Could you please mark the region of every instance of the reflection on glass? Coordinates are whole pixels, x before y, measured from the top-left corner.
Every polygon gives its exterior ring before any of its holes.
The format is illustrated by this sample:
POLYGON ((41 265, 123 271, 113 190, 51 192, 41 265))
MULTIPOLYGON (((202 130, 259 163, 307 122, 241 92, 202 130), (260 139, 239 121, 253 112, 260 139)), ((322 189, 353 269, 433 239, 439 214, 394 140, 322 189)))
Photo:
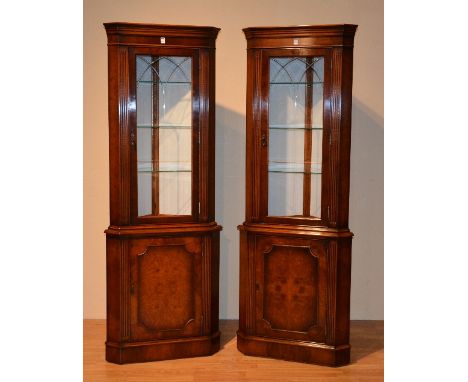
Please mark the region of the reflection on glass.
POLYGON ((138 216, 157 215, 191 215, 192 169, 191 157, 192 153, 192 98, 191 71, 192 63, 190 57, 181 57, 138 55, 136 59, 137 99, 137 159, 138 181, 138 216))
POLYGON ((292 216, 321 217, 321 183, 322 161, 323 113, 323 98, 324 62, 323 57, 288 57, 286 58, 270 58, 269 115, 269 149, 268 216, 292 216))

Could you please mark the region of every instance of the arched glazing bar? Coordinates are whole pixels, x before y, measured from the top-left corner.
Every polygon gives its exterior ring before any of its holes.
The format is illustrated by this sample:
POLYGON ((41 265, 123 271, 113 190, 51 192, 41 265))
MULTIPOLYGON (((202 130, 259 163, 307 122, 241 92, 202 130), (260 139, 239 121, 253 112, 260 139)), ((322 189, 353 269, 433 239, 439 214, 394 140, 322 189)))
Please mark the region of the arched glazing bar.
POLYGON ((138 190, 138 216, 177 215, 191 215, 192 201, 191 192, 192 188, 191 179, 192 164, 191 157, 192 118, 191 114, 192 106, 191 57, 137 55, 136 75, 137 97, 137 128, 138 190))
POLYGON ((323 121, 323 57, 270 57, 270 72, 269 81, 270 85, 269 98, 269 190, 268 215, 273 216, 290 216, 321 217, 321 188, 323 121), (296 150, 303 145, 303 151, 296 150))
POLYGON ((292 57, 286 59, 284 65, 281 61, 285 59, 277 58, 272 58, 272 62, 276 63, 279 67, 277 72, 273 76, 273 73, 270 74, 270 83, 277 83, 276 78, 283 72, 287 75, 290 80, 290 83, 294 83, 301 84, 308 70, 312 70, 315 75, 317 79, 312 82, 317 83, 322 82, 320 74, 315 70, 314 65, 323 60, 323 57, 314 57, 310 59, 301 57, 292 57), (289 72, 287 66, 296 61, 305 64, 304 70, 300 73, 289 72), (294 80, 293 75, 301 74, 298 80, 294 80))

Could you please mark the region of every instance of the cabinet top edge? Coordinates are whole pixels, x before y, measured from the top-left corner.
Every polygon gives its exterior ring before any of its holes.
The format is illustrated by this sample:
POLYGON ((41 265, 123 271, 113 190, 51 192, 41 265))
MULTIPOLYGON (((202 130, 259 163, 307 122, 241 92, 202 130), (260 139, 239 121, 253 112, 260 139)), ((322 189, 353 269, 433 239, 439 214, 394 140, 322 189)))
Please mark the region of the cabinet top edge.
POLYGON ((118 34, 119 35, 131 35, 154 36, 159 36, 162 34, 176 36, 199 37, 203 37, 216 38, 221 28, 210 26, 180 25, 158 24, 133 23, 125 22, 109 22, 103 24, 108 35, 118 34))
POLYGON ((313 34, 314 33, 321 34, 325 33, 340 34, 354 34, 358 26, 359 25, 353 24, 327 24, 325 25, 305 25, 283 26, 272 26, 250 27, 244 28, 242 29, 246 37, 255 37, 256 34, 261 34, 262 36, 265 34, 271 35, 275 35, 275 31, 278 34, 293 34, 298 32, 309 33, 313 34))
POLYGON ((222 227, 215 222, 210 222, 208 223, 191 223, 169 224, 138 225, 128 226, 120 226, 110 225, 105 231, 106 235, 111 237, 114 236, 122 237, 127 236, 146 236, 166 234, 177 235, 200 233, 218 232, 222 230, 222 227))
POLYGON ((327 237, 344 238, 350 238, 355 235, 347 228, 341 228, 341 229, 319 226, 290 225, 280 224, 249 223, 245 222, 237 227, 239 231, 244 231, 265 234, 304 235, 327 237))

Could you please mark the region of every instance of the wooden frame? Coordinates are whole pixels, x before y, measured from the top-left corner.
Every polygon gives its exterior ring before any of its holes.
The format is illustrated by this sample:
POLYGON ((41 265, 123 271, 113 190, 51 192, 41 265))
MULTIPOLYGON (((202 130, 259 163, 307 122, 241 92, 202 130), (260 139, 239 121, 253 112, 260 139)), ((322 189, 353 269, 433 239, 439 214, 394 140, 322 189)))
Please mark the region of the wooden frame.
MULTIPOLYGON (((244 32, 247 40, 247 110, 246 211, 245 222, 239 227, 240 233, 240 320, 237 338, 238 349, 245 354, 333 366, 348 364, 350 359, 349 330, 349 318, 352 232, 348 229, 349 179, 351 122, 353 42, 357 25, 324 25, 314 26, 245 28, 244 32), (311 195, 309 187, 304 185, 302 216, 268 216, 268 153, 269 57, 310 57, 323 56, 324 60, 321 217, 312 217, 308 207, 311 195), (265 259, 274 247, 275 260, 267 263, 265 259), (304 269, 312 269, 309 276, 303 274, 304 269), (319 315, 310 316, 311 310, 319 315)), ((305 130, 304 148, 297 147, 304 152, 304 170, 308 165, 307 160, 311 155, 312 136, 305 130)), ((311 112, 305 112, 304 129, 312 125, 311 112)), ((312 92, 305 93, 305 103, 312 104, 312 92)), ((310 70, 306 75, 310 79, 310 70)))
MULTIPOLYGON (((215 42, 219 29, 214 27, 180 26, 122 23, 105 23, 108 40, 110 200, 110 225, 106 231, 107 243, 107 327, 106 360, 115 363, 140 362, 214 354, 219 348, 218 310, 219 304, 219 232, 222 228, 215 222, 214 210, 215 108, 215 42), (159 203, 152 195, 150 216, 138 216, 137 171, 136 74, 135 61, 138 54, 154 56, 188 56, 192 58, 192 209, 190 215, 161 215, 159 203)), ((157 109, 158 101, 153 98, 152 143, 152 161, 158 161, 159 139, 157 109)), ((157 171, 152 170, 151 181, 153 189, 157 189, 161 181, 157 171)), ((158 91, 158 83, 152 83, 152 94, 158 91)))

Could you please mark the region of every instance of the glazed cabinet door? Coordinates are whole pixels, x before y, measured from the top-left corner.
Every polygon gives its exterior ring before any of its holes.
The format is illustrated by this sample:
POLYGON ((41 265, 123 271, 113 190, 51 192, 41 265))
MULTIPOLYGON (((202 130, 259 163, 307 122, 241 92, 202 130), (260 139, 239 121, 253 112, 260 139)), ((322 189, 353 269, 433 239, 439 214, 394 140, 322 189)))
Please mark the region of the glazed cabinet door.
POLYGON ((203 317, 202 316, 201 273, 202 262, 201 241, 200 237, 174 237, 170 238, 139 239, 130 241, 130 272, 131 340, 148 340, 196 336, 201 334, 203 317))
POLYGON ((260 212, 263 221, 275 223, 319 225, 326 225, 328 214, 328 206, 327 159, 329 154, 330 114, 329 100, 330 90, 330 52, 326 49, 301 49, 287 50, 281 49, 263 50, 261 56, 262 75, 261 80, 262 103, 260 136, 261 156, 260 172, 261 176, 261 191, 260 212))
POLYGON ((325 340, 327 292, 327 272, 326 249, 325 240, 310 240, 298 238, 265 236, 257 236, 255 240, 256 317, 256 334, 272 337, 321 342, 325 340))
POLYGON ((188 222, 198 220, 199 210, 199 106, 199 51, 194 49, 144 48, 130 49, 129 62, 131 100, 135 102, 130 114, 130 136, 132 151, 132 220, 137 223, 188 222))

